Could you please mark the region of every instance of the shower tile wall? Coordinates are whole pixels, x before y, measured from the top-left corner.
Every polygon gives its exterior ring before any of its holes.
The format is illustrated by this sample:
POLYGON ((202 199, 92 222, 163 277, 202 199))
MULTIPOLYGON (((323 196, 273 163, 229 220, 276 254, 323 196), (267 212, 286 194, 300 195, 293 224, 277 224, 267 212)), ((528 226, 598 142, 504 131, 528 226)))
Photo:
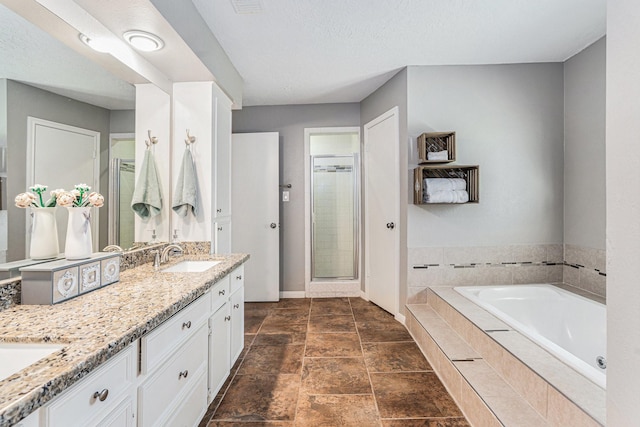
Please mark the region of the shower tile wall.
POLYGON ((353 179, 352 174, 347 172, 314 172, 314 187, 315 233, 314 237, 315 255, 315 277, 353 277, 354 260, 353 262, 354 242, 353 179))

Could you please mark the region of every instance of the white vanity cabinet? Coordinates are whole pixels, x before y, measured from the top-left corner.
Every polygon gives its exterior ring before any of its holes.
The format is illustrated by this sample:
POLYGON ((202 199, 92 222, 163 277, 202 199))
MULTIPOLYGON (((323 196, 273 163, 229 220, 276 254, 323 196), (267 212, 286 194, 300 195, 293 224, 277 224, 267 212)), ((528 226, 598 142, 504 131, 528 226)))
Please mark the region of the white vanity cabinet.
POLYGON ((213 213, 214 223, 214 243, 212 247, 216 254, 231 253, 231 223, 232 219, 231 204, 231 159, 232 105, 231 101, 215 84, 213 89, 215 126, 214 134, 215 138, 214 150, 214 177, 215 181, 214 192, 214 209, 213 213))
POLYGON ((177 412, 182 414, 180 425, 196 425, 207 408, 207 389, 201 385, 206 382, 208 346, 208 315, 210 311, 210 301, 205 294, 141 339, 141 354, 140 363, 142 376, 138 392, 138 426, 170 425, 169 421, 177 412))
POLYGON ((64 392, 40 410, 42 426, 53 427, 78 425, 91 426, 119 426, 132 427, 136 425, 136 406, 135 391, 137 343, 133 343, 82 380, 64 392))

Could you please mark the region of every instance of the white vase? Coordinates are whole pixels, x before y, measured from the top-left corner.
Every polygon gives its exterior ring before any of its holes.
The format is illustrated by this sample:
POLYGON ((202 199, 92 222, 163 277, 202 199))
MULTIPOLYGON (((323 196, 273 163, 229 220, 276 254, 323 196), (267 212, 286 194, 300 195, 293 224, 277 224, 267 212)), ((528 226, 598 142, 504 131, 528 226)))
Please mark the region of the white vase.
POLYGON ((31 207, 32 223, 30 245, 30 253, 29 255, 31 259, 39 260, 55 258, 59 252, 59 248, 57 228, 55 213, 55 207, 43 208, 39 208, 31 207))
POLYGON ((68 219, 65 247, 65 258, 69 260, 76 260, 89 258, 92 254, 93 250, 91 231, 91 207, 68 207, 67 209, 69 214, 68 219))

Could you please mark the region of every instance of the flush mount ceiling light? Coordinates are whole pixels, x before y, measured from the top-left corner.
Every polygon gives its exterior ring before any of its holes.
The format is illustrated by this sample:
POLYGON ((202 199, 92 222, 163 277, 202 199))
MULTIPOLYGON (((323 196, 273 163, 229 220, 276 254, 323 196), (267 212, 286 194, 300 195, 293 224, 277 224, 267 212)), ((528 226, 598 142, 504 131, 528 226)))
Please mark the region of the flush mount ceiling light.
POLYGON ((133 31, 128 31, 123 34, 124 39, 132 46, 136 49, 141 51, 148 52, 156 51, 162 49, 165 43, 157 36, 153 34, 147 32, 136 30, 131 30, 133 31))
POLYGON ((85 44, 95 51, 103 53, 107 53, 111 51, 113 46, 112 41, 104 39, 94 39, 90 38, 84 34, 80 33, 78 38, 85 44))

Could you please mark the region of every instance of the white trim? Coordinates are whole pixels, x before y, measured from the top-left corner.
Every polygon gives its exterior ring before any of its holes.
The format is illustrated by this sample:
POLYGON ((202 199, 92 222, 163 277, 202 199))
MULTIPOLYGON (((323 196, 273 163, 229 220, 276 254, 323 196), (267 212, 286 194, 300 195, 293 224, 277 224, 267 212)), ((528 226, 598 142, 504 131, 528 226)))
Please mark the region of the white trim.
MULTIPOLYGON (((361 139, 361 131, 359 126, 352 127, 332 127, 304 128, 304 215, 305 227, 304 238, 305 250, 304 254, 305 264, 305 291, 308 296, 316 293, 316 291, 311 289, 311 238, 311 213, 310 209, 311 205, 311 188, 310 147, 310 137, 312 134, 351 133, 357 133, 359 139, 361 139)), ((360 286, 362 274, 362 232, 359 232, 358 247, 358 278, 351 281, 343 281, 343 283, 347 282, 356 283, 360 286)), ((359 172, 359 184, 362 188, 362 174, 359 172)), ((362 193, 359 188, 360 198, 360 204, 362 204, 362 193)), ((357 166, 361 169, 361 164, 357 166)), ((361 223, 359 229, 362 230, 361 223)))
MULTIPOLYGON (((361 298, 366 301, 369 302, 369 299, 367 293, 365 291, 361 290, 360 294, 360 298, 361 298)), ((365 285, 366 287, 366 284, 365 285)))
POLYGON ((286 298, 306 298, 306 295, 305 291, 280 291, 279 295, 281 299, 286 298))
MULTIPOLYGON (((100 132, 42 119, 30 116, 27 116, 27 123, 26 178, 26 186, 25 191, 31 186, 35 185, 35 164, 34 151, 36 131, 37 126, 42 126, 72 133, 76 133, 93 138, 94 150, 94 172, 93 181, 90 186, 95 191, 100 191, 100 132)), ((92 211, 93 218, 91 222, 91 226, 93 238, 93 252, 98 251, 99 241, 99 215, 100 209, 97 208, 92 211)), ((25 246, 26 254, 28 254, 31 233, 29 231, 25 233, 25 246)), ((30 210, 26 208, 26 224, 29 224, 29 218, 30 210)), ((49 185, 49 183, 41 183, 44 185, 49 185)), ((67 190, 72 190, 72 188, 68 188, 67 190)))
POLYGON ((402 314, 399 313, 395 315, 395 319, 402 324, 406 326, 406 317, 402 314))
MULTIPOLYGON (((369 129, 390 118, 393 118, 395 127, 395 143, 397 148, 394 153, 394 163, 399 166, 399 108, 396 106, 362 126, 364 135, 362 155, 363 163, 363 172, 362 170, 364 193, 364 238, 365 242, 369 242, 370 231, 369 211, 366 200, 370 200, 366 176, 367 172, 367 156, 368 148, 367 144, 369 129)), ((400 227, 400 172, 394 177, 390 177, 394 182, 394 186, 398 189, 397 200, 394 201, 397 232, 393 250, 393 259, 395 263, 395 267, 396 279, 393 284, 394 290, 394 315, 400 314, 399 301, 399 281, 400 277, 399 273, 400 265, 400 237, 399 233, 400 227)), ((369 246, 367 243, 364 249, 365 269, 365 273, 364 277, 366 300, 370 301, 369 294, 369 279, 370 275, 369 252, 369 246)))

